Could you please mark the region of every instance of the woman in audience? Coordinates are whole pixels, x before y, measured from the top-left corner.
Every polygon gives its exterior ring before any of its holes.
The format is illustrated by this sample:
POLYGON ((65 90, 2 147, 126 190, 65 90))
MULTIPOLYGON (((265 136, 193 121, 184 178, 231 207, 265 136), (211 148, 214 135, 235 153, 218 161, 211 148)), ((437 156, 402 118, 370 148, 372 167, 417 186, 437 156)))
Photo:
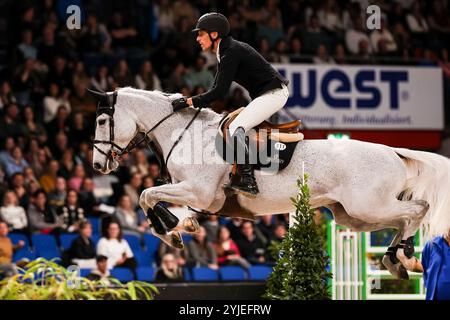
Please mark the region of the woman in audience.
POLYGON ((69 261, 78 265, 82 269, 92 269, 96 267, 96 251, 94 243, 91 238, 92 234, 92 227, 91 223, 87 221, 84 221, 79 224, 79 235, 72 243, 67 253, 68 253, 69 261))
POLYGON ((238 246, 236 244, 230 237, 230 232, 226 226, 220 226, 218 233, 218 243, 214 246, 217 253, 218 258, 217 259, 219 265, 237 265, 247 269, 251 266, 245 259, 241 257, 238 246))
POLYGON ((104 235, 100 240, 97 246, 97 255, 103 255, 108 257, 108 266, 110 269, 116 267, 125 267, 130 269, 135 272, 136 265, 136 261, 133 253, 127 241, 123 239, 123 235, 122 230, 119 223, 115 221, 111 221, 108 226, 104 235))
POLYGON ((169 253, 163 256, 161 265, 156 274, 155 279, 156 282, 162 282, 166 283, 183 281, 184 277, 183 276, 183 271, 181 267, 177 263, 174 255, 169 253))
POLYGON ((206 236, 206 231, 204 227, 200 227, 198 234, 194 235, 194 237, 191 241, 187 243, 188 255, 188 259, 187 263, 189 266, 200 267, 208 267, 212 269, 218 269, 217 259, 217 255, 212 245, 206 236))
POLYGON ((115 215, 125 234, 135 235, 140 237, 144 233, 148 230, 148 222, 144 221, 140 222, 137 212, 133 208, 129 195, 124 195, 120 198, 118 206, 116 209, 115 215))
POLYGON ((65 205, 60 208, 57 213, 63 225, 64 232, 77 232, 79 225, 79 223, 85 220, 85 217, 83 208, 79 206, 78 201, 78 193, 74 190, 68 190, 67 197, 65 205))
POLYGON ((3 200, 3 204, 0 210, 0 220, 7 224, 11 232, 28 233, 28 220, 25 211, 23 207, 19 205, 17 195, 12 191, 7 191, 4 196, 3 200))

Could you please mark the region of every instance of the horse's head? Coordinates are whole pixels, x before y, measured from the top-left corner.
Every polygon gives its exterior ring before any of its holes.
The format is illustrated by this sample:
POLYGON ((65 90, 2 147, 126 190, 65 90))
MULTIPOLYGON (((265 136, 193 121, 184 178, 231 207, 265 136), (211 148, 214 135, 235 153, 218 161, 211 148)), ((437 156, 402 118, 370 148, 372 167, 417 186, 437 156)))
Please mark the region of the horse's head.
POLYGON ((118 91, 108 93, 93 91, 88 89, 88 91, 98 102, 97 110, 95 136, 93 143, 94 147, 93 154, 93 168, 103 174, 107 174, 115 169, 119 166, 118 157, 123 154, 126 148, 137 132, 137 127, 136 123, 124 106, 118 106, 119 96, 118 91))

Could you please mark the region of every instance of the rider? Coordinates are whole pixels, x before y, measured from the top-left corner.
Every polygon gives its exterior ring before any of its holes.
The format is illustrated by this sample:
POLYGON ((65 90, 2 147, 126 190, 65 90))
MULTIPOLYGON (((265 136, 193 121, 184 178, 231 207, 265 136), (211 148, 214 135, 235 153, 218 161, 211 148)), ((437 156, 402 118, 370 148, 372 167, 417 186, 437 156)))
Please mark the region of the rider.
MULTIPOLYGON (((229 34, 230 26, 226 17, 219 13, 207 13, 200 17, 193 32, 197 32, 197 40, 203 51, 211 51, 216 54, 219 64, 213 87, 205 93, 188 98, 183 97, 173 102, 174 111, 190 106, 200 108, 208 106, 212 102, 222 97, 228 93, 232 80, 245 87, 253 100, 246 107, 232 122, 229 127, 230 135, 237 145, 236 150, 245 150, 245 159, 249 159, 249 151, 246 141, 246 131, 261 123, 284 106, 289 96, 287 87, 288 81, 273 68, 257 51, 247 44, 233 39, 229 34)), ((253 164, 244 163, 239 165, 242 178, 238 183, 229 182, 224 188, 247 194, 254 195, 259 192, 253 172, 253 164)))

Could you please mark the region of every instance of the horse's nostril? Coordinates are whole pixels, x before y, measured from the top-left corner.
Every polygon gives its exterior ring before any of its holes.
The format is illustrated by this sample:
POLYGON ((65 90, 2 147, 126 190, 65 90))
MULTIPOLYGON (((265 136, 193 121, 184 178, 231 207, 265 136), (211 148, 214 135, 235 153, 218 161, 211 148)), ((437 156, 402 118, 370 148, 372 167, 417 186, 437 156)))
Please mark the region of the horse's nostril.
POLYGON ((101 169, 101 164, 97 162, 95 162, 94 165, 94 169, 99 170, 101 169))

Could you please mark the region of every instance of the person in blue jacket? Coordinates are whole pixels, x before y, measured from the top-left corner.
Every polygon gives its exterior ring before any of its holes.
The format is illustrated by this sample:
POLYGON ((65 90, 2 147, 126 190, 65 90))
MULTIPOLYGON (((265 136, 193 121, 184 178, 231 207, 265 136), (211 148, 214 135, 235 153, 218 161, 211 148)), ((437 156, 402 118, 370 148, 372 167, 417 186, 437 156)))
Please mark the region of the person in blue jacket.
POLYGON ((426 300, 450 300, 450 229, 448 234, 444 236, 439 236, 430 241, 425 244, 422 254, 422 265, 424 270, 423 277, 426 290, 426 300))

